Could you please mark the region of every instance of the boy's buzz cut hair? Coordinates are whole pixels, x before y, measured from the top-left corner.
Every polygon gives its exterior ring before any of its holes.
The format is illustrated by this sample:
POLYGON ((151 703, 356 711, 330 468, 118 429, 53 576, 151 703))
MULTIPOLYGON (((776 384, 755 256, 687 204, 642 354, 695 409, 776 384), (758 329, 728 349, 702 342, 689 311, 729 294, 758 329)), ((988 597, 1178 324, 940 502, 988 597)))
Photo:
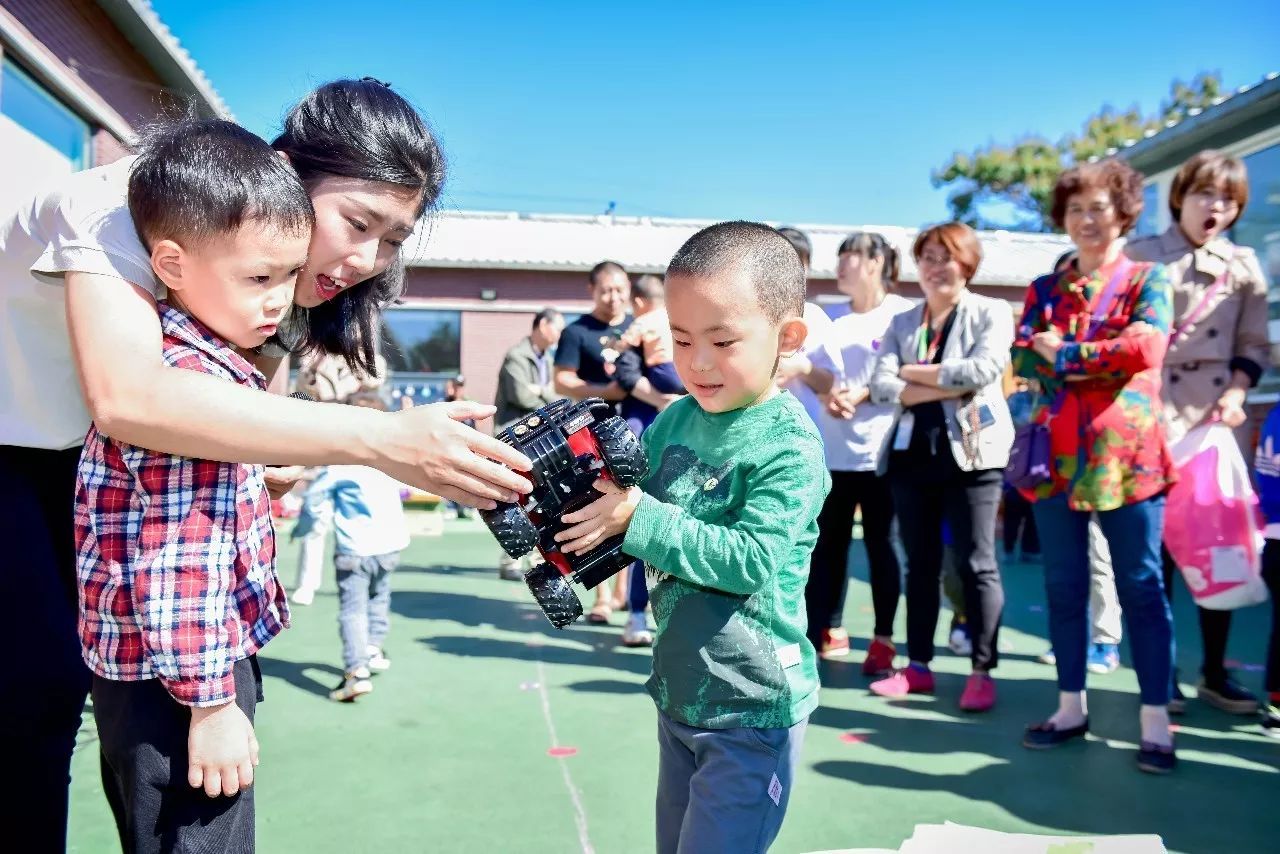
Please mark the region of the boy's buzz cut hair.
POLYGON ((760 306, 772 324, 791 316, 799 317, 803 313, 806 294, 805 272, 800 257, 789 240, 772 227, 759 223, 744 221, 730 221, 709 226, 696 233, 683 244, 672 259, 667 270, 668 281, 673 277, 708 278, 739 270, 748 273, 756 290, 760 306))
POLYGON ((147 127, 138 144, 139 153, 129 173, 128 206, 135 227, 144 245, 150 250, 156 242, 168 239, 190 248, 235 231, 249 221, 271 226, 288 235, 307 233, 314 225, 314 210, 308 194, 294 170, 268 143, 232 122, 218 119, 185 119, 147 127))

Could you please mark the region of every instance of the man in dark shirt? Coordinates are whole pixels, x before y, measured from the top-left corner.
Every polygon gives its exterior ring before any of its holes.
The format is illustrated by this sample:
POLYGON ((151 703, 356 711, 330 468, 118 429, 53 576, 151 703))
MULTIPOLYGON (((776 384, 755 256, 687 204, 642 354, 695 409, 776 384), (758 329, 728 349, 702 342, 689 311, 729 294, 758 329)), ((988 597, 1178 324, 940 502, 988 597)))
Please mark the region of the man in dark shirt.
POLYGON ((558 393, 576 400, 594 396, 613 401, 621 401, 626 395, 612 378, 614 360, 618 355, 614 343, 630 325, 633 319, 627 313, 630 297, 631 283, 625 269, 615 262, 606 261, 594 266, 589 275, 589 290, 594 304, 592 312, 579 318, 565 328, 556 351, 554 385, 558 393))
MULTIPOLYGON (((615 344, 633 321, 627 311, 630 301, 631 283, 625 269, 617 262, 603 261, 590 270, 588 287, 594 304, 592 312, 579 318, 565 328, 556 351, 554 382, 556 392, 575 400, 598 397, 611 401, 622 401, 627 395, 613 378, 615 360, 619 354, 615 344)), ((607 581, 597 586, 595 603, 587 617, 588 623, 607 624, 612 611, 609 601, 609 585, 607 581)), ((615 583, 621 583, 621 577, 615 576, 615 583)))

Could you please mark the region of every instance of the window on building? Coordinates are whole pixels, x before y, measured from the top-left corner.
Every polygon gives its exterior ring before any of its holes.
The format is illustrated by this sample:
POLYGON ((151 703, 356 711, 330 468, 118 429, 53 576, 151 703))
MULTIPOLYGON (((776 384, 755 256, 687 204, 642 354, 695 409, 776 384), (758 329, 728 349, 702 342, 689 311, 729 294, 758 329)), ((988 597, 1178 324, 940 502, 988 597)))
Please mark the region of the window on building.
POLYGON ((1160 209, 1159 211, 1160 195, 1158 184, 1153 182, 1146 185, 1143 190, 1143 210, 1134 227, 1135 236, 1153 235, 1159 233, 1160 209))
POLYGON ((1273 299, 1280 295, 1275 289, 1280 289, 1280 145, 1275 145, 1243 158, 1248 173, 1250 197, 1247 207, 1233 227, 1232 238, 1234 242, 1254 249, 1273 286, 1273 299))
POLYGON ((91 165, 90 126, 31 76, 6 56, 0 69, 0 114, 4 115, 67 158, 74 170, 87 168, 91 165))
POLYGON ((392 308, 383 315, 381 351, 387 362, 392 399, 400 400, 407 397, 414 405, 438 401, 443 398, 445 381, 460 374, 461 359, 461 312, 408 308, 392 308))

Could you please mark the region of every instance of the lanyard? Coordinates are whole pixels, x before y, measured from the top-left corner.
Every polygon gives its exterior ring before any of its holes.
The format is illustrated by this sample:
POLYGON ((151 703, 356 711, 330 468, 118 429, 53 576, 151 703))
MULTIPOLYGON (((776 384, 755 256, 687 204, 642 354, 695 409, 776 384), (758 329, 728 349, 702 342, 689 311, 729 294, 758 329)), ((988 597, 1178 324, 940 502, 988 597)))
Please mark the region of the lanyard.
POLYGON ((922 323, 918 330, 917 337, 917 355, 918 363, 922 365, 932 363, 936 357, 942 341, 942 335, 941 331, 935 336, 932 329, 929 308, 926 303, 923 314, 922 323))

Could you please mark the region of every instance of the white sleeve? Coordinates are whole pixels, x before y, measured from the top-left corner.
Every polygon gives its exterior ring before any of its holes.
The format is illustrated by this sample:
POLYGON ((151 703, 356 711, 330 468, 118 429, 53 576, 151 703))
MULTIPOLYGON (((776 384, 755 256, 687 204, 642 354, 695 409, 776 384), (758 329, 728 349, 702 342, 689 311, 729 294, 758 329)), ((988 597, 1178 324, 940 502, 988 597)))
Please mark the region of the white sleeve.
POLYGON ((56 192, 42 200, 43 209, 38 216, 45 245, 43 252, 30 268, 31 272, 58 275, 70 272, 84 272, 119 278, 144 288, 153 295, 157 295, 158 286, 151 269, 149 255, 140 240, 127 207, 128 160, 74 175, 56 192))

